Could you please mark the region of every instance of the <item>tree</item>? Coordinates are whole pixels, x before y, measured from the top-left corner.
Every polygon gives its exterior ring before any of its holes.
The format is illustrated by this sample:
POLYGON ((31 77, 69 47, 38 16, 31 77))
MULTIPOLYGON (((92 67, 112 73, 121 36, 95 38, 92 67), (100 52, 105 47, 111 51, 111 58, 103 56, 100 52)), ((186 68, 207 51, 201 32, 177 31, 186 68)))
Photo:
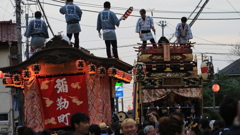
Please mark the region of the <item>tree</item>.
MULTIPOLYGON (((224 74, 215 74, 215 79, 211 81, 211 80, 203 84, 203 106, 213 106, 213 93, 212 88, 213 82, 218 84, 220 87, 220 88, 219 92, 216 92, 215 95, 215 105, 218 106, 221 102, 224 96, 230 96, 234 98, 239 100, 240 98, 240 77, 229 77, 228 75, 224 74)), ((210 110, 204 110, 205 115, 211 118, 217 118, 218 116, 217 114, 210 110)))

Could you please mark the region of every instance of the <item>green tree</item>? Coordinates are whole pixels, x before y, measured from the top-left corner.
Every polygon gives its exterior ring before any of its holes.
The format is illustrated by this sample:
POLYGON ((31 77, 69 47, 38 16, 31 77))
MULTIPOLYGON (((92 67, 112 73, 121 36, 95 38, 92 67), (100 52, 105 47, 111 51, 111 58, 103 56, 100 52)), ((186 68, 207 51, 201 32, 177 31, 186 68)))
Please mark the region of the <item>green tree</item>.
MULTIPOLYGON (((219 92, 216 92, 215 95, 215 106, 219 106, 222 100, 225 96, 230 96, 238 100, 240 100, 240 77, 229 77, 228 75, 224 74, 215 74, 215 78, 214 79, 204 83, 203 88, 203 105, 204 107, 213 106, 213 94, 212 87, 213 83, 217 83, 220 87, 220 88, 219 92)), ((212 119, 220 117, 217 113, 210 109, 206 110, 205 108, 204 113, 204 115, 212 119)))

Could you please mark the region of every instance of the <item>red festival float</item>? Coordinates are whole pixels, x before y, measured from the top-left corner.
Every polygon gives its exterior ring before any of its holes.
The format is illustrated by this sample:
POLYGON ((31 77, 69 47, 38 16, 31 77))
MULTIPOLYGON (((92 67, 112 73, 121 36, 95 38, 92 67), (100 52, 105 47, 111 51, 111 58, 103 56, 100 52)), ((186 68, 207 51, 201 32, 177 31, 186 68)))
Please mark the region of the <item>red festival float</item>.
POLYGON ((56 36, 46 44, 46 47, 36 53, 31 57, 18 65, 9 67, 0 68, 0 70, 4 73, 3 82, 6 87, 12 87, 24 93, 24 111, 25 121, 28 126, 34 129, 34 131, 40 131, 44 129, 49 129, 65 127, 70 127, 70 116, 76 112, 83 112, 89 115, 91 119, 91 123, 100 123, 103 121, 110 124, 112 112, 114 111, 115 85, 117 81, 128 83, 130 83, 132 76, 128 73, 132 68, 132 66, 124 62, 117 59, 100 58, 95 56, 83 48, 77 49, 70 46, 65 40, 61 40, 61 36, 56 36))

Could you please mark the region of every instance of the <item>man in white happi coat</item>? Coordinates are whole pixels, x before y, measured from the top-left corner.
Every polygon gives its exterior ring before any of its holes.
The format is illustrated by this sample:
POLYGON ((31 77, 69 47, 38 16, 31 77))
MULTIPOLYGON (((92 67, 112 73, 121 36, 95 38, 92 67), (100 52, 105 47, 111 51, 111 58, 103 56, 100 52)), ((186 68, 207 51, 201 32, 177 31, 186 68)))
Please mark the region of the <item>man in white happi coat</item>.
POLYGON ((143 43, 143 46, 141 47, 145 48, 147 43, 147 40, 151 40, 149 41, 154 45, 152 46, 156 46, 156 43, 151 32, 151 30, 155 33, 156 31, 154 27, 154 23, 152 18, 150 16, 146 16, 146 11, 145 9, 141 9, 140 12, 141 17, 138 20, 136 26, 136 33, 139 33, 139 37, 143 43))
POLYGON ((187 18, 186 17, 182 17, 181 19, 181 23, 178 23, 176 27, 175 36, 176 37, 179 44, 184 46, 186 43, 189 43, 189 39, 192 39, 193 37, 190 26, 185 22, 187 22, 187 18))

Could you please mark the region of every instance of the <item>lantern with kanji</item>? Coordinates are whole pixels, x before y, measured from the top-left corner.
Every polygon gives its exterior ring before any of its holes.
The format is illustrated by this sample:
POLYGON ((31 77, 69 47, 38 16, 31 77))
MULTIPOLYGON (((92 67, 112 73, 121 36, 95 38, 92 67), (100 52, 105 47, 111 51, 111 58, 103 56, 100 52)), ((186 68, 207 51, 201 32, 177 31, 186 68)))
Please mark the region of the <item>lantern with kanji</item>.
POLYGON ((38 62, 37 61, 34 65, 33 63, 32 70, 33 70, 35 74, 39 74, 39 72, 41 69, 41 68, 38 62))
POLYGON ((22 78, 25 80, 23 81, 28 81, 31 76, 31 73, 28 69, 27 67, 26 69, 22 71, 22 78))
POLYGON ((78 69, 78 70, 83 71, 86 66, 86 64, 85 60, 80 59, 76 61, 75 64, 78 69))
POLYGON ((91 64, 88 65, 88 73, 93 76, 94 75, 96 74, 96 66, 95 65, 91 63, 91 64))
POLYGON ((15 87, 21 87, 22 83, 22 78, 20 74, 14 74, 12 77, 13 83, 15 87))
POLYGON ((220 90, 220 86, 218 84, 214 84, 212 85, 212 89, 214 92, 218 92, 220 90))
POLYGON ((4 74, 1 70, 0 72, 0 78, 2 79, 4 76, 4 74))
POLYGON ((125 73, 125 77, 124 78, 125 82, 129 83, 129 81, 130 83, 132 79, 132 75, 127 73, 125 73))
POLYGON ((97 72, 101 79, 102 78, 106 75, 106 69, 105 68, 101 66, 101 68, 100 66, 97 70, 97 72))
POLYGON ((116 75, 113 77, 120 80, 122 80, 123 73, 124 72, 118 69, 116 69, 116 75))
POLYGON ((107 70, 108 74, 110 77, 114 77, 116 75, 117 71, 117 69, 113 67, 112 67, 107 70))
POLYGON ((6 74, 6 72, 3 79, 3 85, 7 87, 12 86, 13 86, 13 83, 12 78, 10 74, 6 74))
POLYGON ((204 60, 201 65, 201 71, 203 80, 209 80, 213 78, 214 72, 214 68, 212 63, 207 60, 204 60))
POLYGON ((135 74, 135 80, 139 81, 143 81, 145 79, 146 69, 146 65, 145 64, 141 62, 137 62, 134 66, 133 71, 134 76, 135 74))

